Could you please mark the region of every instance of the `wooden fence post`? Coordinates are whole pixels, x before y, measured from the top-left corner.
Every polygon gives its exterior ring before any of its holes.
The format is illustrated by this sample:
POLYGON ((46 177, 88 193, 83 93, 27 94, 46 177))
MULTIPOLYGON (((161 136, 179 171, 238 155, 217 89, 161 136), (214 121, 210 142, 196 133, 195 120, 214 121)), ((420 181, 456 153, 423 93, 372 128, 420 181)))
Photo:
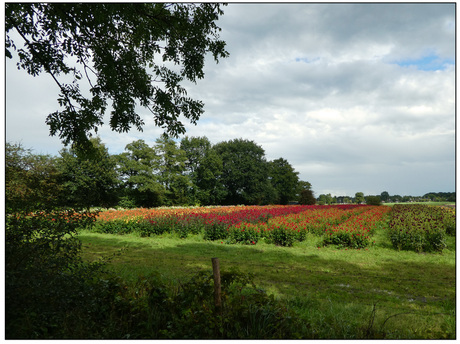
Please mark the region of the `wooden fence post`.
POLYGON ((212 258, 213 275, 214 279, 214 294, 215 308, 216 312, 220 314, 222 309, 221 300, 221 286, 220 271, 219 262, 218 258, 212 258))

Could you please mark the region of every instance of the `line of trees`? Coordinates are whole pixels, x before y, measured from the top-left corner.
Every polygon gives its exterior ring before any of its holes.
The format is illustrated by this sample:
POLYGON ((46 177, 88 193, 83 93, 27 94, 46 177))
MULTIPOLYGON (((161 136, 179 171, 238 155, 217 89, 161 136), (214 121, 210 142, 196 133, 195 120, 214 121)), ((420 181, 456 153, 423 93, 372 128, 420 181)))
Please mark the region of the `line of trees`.
POLYGON ((17 144, 6 143, 6 203, 8 209, 21 209, 34 203, 34 208, 42 208, 55 206, 84 207, 100 206, 104 207, 121 206, 126 208, 135 207, 149 207, 183 205, 284 204, 294 201, 304 204, 315 204, 316 201, 310 183, 299 179, 298 174, 286 159, 281 158, 271 161, 266 160, 264 149, 252 141, 241 139, 226 141, 212 145, 207 137, 185 137, 179 143, 164 134, 151 146, 142 139, 129 143, 121 154, 111 155, 98 137, 90 139, 93 148, 85 152, 71 148, 61 149, 59 156, 37 155, 17 144))
POLYGON ((383 191, 380 196, 383 202, 391 203, 408 202, 427 202, 431 201, 440 202, 456 202, 456 192, 432 192, 425 194, 422 196, 418 196, 406 195, 402 196, 398 195, 389 195, 389 192, 383 191))
POLYGON ((380 195, 367 195, 365 196, 363 192, 357 192, 354 197, 346 196, 333 196, 330 194, 320 194, 317 199, 318 204, 322 204, 365 203, 369 204, 372 203, 378 203, 382 202, 386 203, 423 202, 435 201, 436 202, 456 202, 456 192, 431 192, 421 196, 415 196, 407 195, 403 196, 397 195, 390 195, 387 191, 383 191, 380 195))
POLYGON ((164 134, 151 146, 142 139, 129 143, 121 154, 111 155, 99 138, 91 138, 92 149, 86 151, 70 148, 61 149, 59 156, 37 155, 18 144, 7 143, 5 151, 6 161, 5 189, 7 211, 29 208, 38 209, 60 206, 80 208, 121 206, 125 208, 188 205, 226 205, 245 204, 252 205, 300 203, 307 204, 364 203, 428 201, 455 201, 455 193, 429 193, 422 196, 391 196, 385 191, 375 196, 366 196, 361 192, 357 192, 354 197, 321 194, 315 199, 310 182, 299 180, 298 173, 286 159, 281 158, 267 162, 264 149, 252 141, 241 139, 226 141, 212 145, 207 137, 185 137, 179 143, 164 134))

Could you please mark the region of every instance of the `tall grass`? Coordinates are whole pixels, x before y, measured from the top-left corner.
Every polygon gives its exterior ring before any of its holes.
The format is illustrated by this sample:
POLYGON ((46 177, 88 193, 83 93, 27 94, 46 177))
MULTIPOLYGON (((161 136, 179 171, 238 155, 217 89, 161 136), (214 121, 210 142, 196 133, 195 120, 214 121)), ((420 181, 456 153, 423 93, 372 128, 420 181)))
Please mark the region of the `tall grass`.
POLYGON ((134 282, 141 276, 155 272, 173 285, 179 285, 200 271, 211 271, 211 257, 219 257, 222 270, 237 269, 243 273, 253 273, 255 283, 269 292, 302 317, 306 327, 300 330, 305 338, 386 338, 398 339, 421 338, 455 338, 455 239, 449 236, 446 249, 441 253, 420 254, 413 252, 399 252, 393 249, 384 232, 378 232, 374 234, 375 245, 366 249, 354 250, 320 246, 321 238, 308 234, 304 242, 295 242, 294 247, 279 247, 259 241, 255 246, 239 245, 226 245, 220 241, 204 242, 201 234, 182 239, 170 234, 145 238, 134 234, 119 236, 82 231, 79 236, 83 244, 83 258, 92 262, 100 257, 113 255, 110 266, 122 279, 134 282))

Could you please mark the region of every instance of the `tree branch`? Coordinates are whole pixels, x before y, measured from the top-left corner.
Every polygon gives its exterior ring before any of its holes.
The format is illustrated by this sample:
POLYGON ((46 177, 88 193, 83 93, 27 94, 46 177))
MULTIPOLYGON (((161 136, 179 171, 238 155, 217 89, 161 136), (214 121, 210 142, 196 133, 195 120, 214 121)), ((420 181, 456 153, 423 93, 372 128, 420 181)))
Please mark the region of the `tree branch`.
POLYGON ((18 27, 17 23, 12 19, 11 19, 14 23, 14 27, 25 42, 27 47, 28 47, 33 56, 38 60, 48 74, 50 74, 53 79, 60 89, 67 101, 72 110, 76 112, 75 107, 72 103, 71 99, 66 95, 65 89, 62 85, 57 79, 55 75, 52 73, 50 68, 48 64, 43 60, 41 56, 35 49, 32 44, 18 27))

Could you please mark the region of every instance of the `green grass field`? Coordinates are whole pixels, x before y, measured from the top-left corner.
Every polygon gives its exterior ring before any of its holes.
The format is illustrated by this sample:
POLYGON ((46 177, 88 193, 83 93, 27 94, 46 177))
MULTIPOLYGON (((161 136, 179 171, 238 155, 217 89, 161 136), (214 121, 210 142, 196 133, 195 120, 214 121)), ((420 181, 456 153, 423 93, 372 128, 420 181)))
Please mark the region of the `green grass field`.
POLYGON ((253 274, 256 284, 274 295, 300 314, 304 320, 310 324, 316 338, 362 338, 366 334, 371 338, 403 339, 424 338, 428 339, 445 338, 455 338, 455 294, 456 290, 455 247, 455 238, 448 237, 448 246, 442 253, 424 254, 394 250, 383 232, 374 234, 375 245, 366 250, 339 249, 331 247, 317 248, 320 238, 313 235, 289 248, 270 245, 260 241, 256 246, 228 245, 218 242, 205 242, 200 235, 180 239, 170 234, 154 237, 142 238, 134 234, 121 236, 91 233, 83 230, 79 236, 83 244, 83 258, 92 262, 103 256, 111 256, 110 268, 125 280, 134 282, 138 277, 156 272, 173 285, 187 280, 200 270, 212 271, 211 258, 219 257, 221 270, 237 269, 241 272, 253 274))

